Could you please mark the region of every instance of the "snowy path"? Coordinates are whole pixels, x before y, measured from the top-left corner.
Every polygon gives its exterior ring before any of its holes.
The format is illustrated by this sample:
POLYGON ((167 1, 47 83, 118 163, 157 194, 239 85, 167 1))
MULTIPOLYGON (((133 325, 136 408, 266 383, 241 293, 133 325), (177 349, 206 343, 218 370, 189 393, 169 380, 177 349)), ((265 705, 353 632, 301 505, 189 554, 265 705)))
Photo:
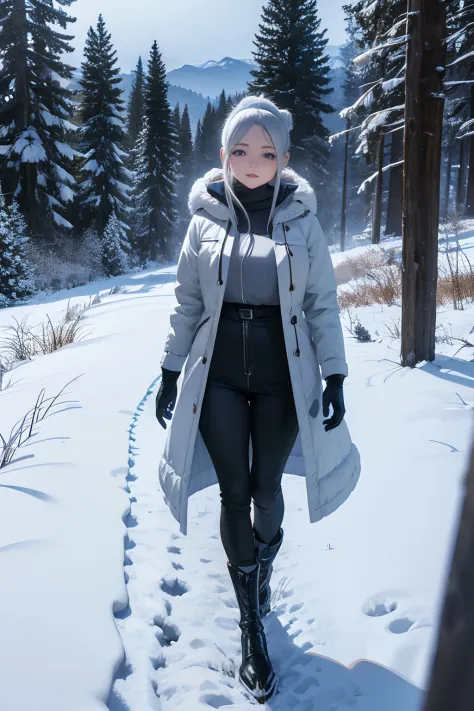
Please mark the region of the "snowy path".
MULTIPOLYGON (((40 423, 37 435, 19 451, 15 462, 1 472, 0 551, 4 584, 0 590, 0 625, 3 640, 0 664, 3 711, 172 711, 196 711, 229 706, 241 711, 255 706, 235 677, 240 661, 238 613, 219 533, 220 498, 217 485, 190 498, 188 536, 183 536, 162 498, 156 470, 166 437, 154 414, 160 359, 174 301, 174 268, 136 274, 80 287, 17 308, 0 310, 0 327, 28 313, 33 324, 62 317, 68 301, 81 304, 101 290, 102 302, 86 311, 84 340, 19 366, 13 373, 14 386, 0 393, 0 432, 6 432, 32 406, 42 386, 49 396, 82 373, 67 390, 70 403, 40 423), (108 296, 109 288, 123 283, 129 292, 108 296)), ((362 478, 352 497, 335 514, 315 525, 309 523, 304 480, 284 475, 285 541, 276 560, 272 587, 277 593, 273 610, 265 621, 270 654, 280 679, 280 692, 265 704, 271 711, 401 711, 418 711, 429 667, 463 476, 471 439, 474 377, 473 348, 453 357, 460 344, 439 344, 436 361, 411 371, 396 366, 399 344, 388 338, 363 345, 348 337, 346 342, 350 373, 345 390, 348 425, 362 455, 362 478)), ((398 308, 369 307, 356 311, 365 327, 382 335, 391 317, 399 318, 398 308)), ((474 308, 461 311, 440 310, 439 319, 457 334, 469 334, 474 322, 474 308)))
MULTIPOLYGON (((150 386, 137 408, 130 430, 129 484, 132 510, 126 520, 128 528, 125 565, 130 603, 116 618, 125 646, 126 658, 108 704, 110 711, 170 711, 174 709, 220 708, 230 706, 238 711, 258 706, 242 689, 237 676, 240 657, 240 637, 237 608, 219 535, 219 505, 217 489, 199 493, 193 500, 188 537, 181 535, 163 499, 157 482, 155 441, 157 424, 154 415, 154 398, 159 382, 159 377, 150 386)), ((324 623, 317 615, 317 608, 306 602, 302 586, 294 585, 302 564, 301 544, 287 539, 275 565, 273 610, 265 620, 269 650, 280 681, 279 692, 265 706, 276 711, 328 711, 356 707, 362 711, 393 711, 418 708, 419 690, 391 671, 368 661, 355 662, 349 668, 313 652, 313 628, 324 628, 324 623)), ((362 614, 373 619, 388 615, 388 634, 404 634, 416 623, 396 613, 397 603, 380 594, 366 601, 362 614)), ((300 495, 287 497, 287 518, 301 518, 301 497, 305 491, 301 488, 300 495)), ((319 639, 318 644, 324 647, 324 639, 319 639)))

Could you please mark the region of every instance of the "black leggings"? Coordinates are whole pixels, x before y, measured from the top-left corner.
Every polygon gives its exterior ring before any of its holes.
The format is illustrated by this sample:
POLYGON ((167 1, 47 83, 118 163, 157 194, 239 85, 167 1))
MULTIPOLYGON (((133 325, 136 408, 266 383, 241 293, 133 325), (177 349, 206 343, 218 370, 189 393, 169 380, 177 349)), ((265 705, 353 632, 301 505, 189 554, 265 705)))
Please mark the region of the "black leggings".
POLYGON ((285 465, 298 433, 298 425, 288 365, 279 306, 248 307, 224 302, 222 309, 200 417, 200 430, 216 471, 220 489, 221 501, 220 534, 229 561, 235 565, 251 565, 256 562, 254 536, 249 506, 254 502, 254 531, 262 541, 269 543, 278 532, 283 519, 284 509, 281 480, 285 465), (252 441, 252 464, 249 463, 249 446, 250 436, 252 441), (251 311, 253 318, 247 319, 251 311))

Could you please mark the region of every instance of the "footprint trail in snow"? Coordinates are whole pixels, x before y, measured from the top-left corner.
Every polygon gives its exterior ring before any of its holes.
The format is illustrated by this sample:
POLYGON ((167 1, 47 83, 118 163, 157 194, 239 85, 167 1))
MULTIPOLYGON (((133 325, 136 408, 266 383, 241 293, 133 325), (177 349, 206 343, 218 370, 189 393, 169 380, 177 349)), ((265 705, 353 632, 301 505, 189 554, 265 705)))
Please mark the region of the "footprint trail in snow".
POLYGON ((279 682, 278 692, 264 705, 258 704, 244 689, 237 678, 241 659, 239 613, 219 533, 220 500, 217 486, 196 494, 190 506, 188 536, 182 535, 164 500, 158 478, 158 464, 164 439, 154 413, 157 378, 148 389, 133 416, 130 432, 127 491, 130 495, 130 510, 123 515, 126 527, 124 567, 129 599, 126 609, 116 612, 117 625, 125 648, 125 657, 117 674, 108 704, 109 711, 184 711, 232 707, 238 711, 257 707, 281 711, 314 711, 316 700, 318 711, 331 711, 355 706, 361 693, 357 685, 349 683, 322 685, 323 669, 319 658, 305 653, 314 645, 299 640, 316 620, 305 609, 304 603, 296 598, 291 587, 292 580, 281 574, 288 570, 290 544, 280 553, 274 565, 272 611, 265 619, 268 647, 279 682))

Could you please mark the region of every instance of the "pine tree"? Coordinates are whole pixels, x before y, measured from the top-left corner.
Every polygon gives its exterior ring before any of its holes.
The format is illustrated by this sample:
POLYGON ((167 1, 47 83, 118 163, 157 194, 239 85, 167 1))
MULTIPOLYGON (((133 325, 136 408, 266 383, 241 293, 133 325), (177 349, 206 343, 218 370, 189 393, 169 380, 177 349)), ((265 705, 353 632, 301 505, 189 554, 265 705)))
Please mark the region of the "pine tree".
POLYGON ((109 217, 108 221, 100 240, 102 257, 102 262, 106 276, 117 276, 127 271, 129 267, 129 262, 128 258, 130 250, 127 234, 122 223, 113 211, 109 217))
POLYGON ((178 196, 179 212, 181 219, 185 221, 189 219, 189 210, 188 205, 189 193, 196 176, 192 138, 188 106, 186 104, 184 108, 180 123, 179 138, 179 154, 180 158, 179 167, 179 171, 180 177, 177 183, 177 187, 176 191, 178 196))
POLYGON ((120 86, 119 68, 115 66, 117 62, 116 53, 111 42, 111 35, 106 31, 104 19, 100 14, 96 30, 90 26, 84 51, 85 59, 82 65, 82 75, 80 83, 83 88, 83 99, 81 108, 83 124, 82 135, 82 148, 85 158, 82 170, 85 177, 80 186, 81 223, 85 229, 94 227, 100 236, 103 232, 113 211, 127 228, 130 175, 122 160, 128 156, 123 149, 125 137, 124 124, 121 115, 124 109, 120 86))
POLYGON ((249 94, 264 94, 280 107, 291 111, 293 118, 291 164, 300 172, 314 182, 322 185, 324 181, 324 167, 328 154, 328 132, 323 122, 323 114, 334 111, 325 99, 332 91, 330 85, 328 58, 325 53, 327 43, 326 30, 321 30, 316 0, 269 0, 263 9, 262 20, 255 42, 256 50, 253 55, 259 68, 250 72, 254 79, 248 84, 249 94))
POLYGON ((64 86, 65 81, 72 78, 73 68, 62 62, 62 54, 73 51, 69 43, 73 37, 55 30, 56 25, 65 30, 68 23, 76 21, 62 9, 71 5, 74 0, 57 0, 58 8, 49 0, 3 0, 1 4, 0 39, 0 54, 2 65, 0 76, 0 164, 1 186, 9 203, 14 195, 24 216, 30 233, 52 238, 60 233, 62 227, 71 228, 70 224, 64 217, 65 206, 73 197, 74 179, 70 172, 75 153, 69 144, 70 131, 75 128, 68 121, 72 114, 70 92, 64 86))
POLYGON ((201 174, 220 164, 219 158, 220 140, 220 136, 217 125, 216 116, 216 110, 209 100, 200 125, 200 131, 196 141, 196 164, 201 174))
POLYGON ((168 100, 168 85, 165 68, 156 40, 152 47, 148 64, 148 72, 145 83, 144 115, 145 121, 137 143, 139 156, 137 171, 137 188, 136 197, 138 230, 137 237, 140 243, 140 252, 143 260, 169 259, 174 257, 174 250, 171 241, 172 227, 176 217, 175 204, 175 183, 177 156, 176 143, 172 114, 168 100))
POLYGON ((142 126, 143 120, 144 80, 145 82, 142 59, 139 56, 136 68, 133 73, 132 88, 129 99, 128 106, 127 146, 131 149, 135 144, 142 126))
POLYGON ((227 100, 225 90, 222 90, 221 94, 220 94, 218 106, 216 110, 216 128, 218 132, 221 132, 226 118, 227 112, 227 100))
POLYGON ((201 157, 203 153, 203 139, 202 124, 201 119, 198 119, 196 130, 194 145, 194 156, 195 168, 198 175, 202 175, 201 162, 201 157))
POLYGON ((180 111, 179 102, 177 102, 173 111, 172 116, 174 127, 174 129, 177 135, 179 135, 181 122, 181 115, 180 111))
POLYGON ((15 199, 7 208, 3 195, 0 195, 0 308, 14 305, 19 300, 29 297, 34 291, 32 280, 33 276, 33 271, 27 260, 27 249, 28 241, 26 224, 15 199))

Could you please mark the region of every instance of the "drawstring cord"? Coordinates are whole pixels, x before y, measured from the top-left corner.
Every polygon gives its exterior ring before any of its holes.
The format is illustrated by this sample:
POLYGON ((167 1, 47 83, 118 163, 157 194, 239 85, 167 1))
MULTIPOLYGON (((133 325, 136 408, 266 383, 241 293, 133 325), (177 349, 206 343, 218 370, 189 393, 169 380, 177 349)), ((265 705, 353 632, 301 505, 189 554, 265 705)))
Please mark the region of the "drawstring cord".
MULTIPOLYGON (((287 253, 289 267, 290 279, 290 285, 289 290, 292 291, 296 288, 293 282, 292 272, 291 257, 293 257, 293 253, 290 248, 287 242, 286 233, 290 228, 285 224, 283 224, 283 228, 285 241, 285 246, 287 253)), ((296 342, 296 347, 295 354, 298 358, 300 356, 300 352, 296 324, 298 318, 294 315, 291 320, 294 330, 296 342)))
POLYGON ((222 245, 219 257, 218 276, 218 284, 221 285, 223 284, 222 275, 222 259, 226 241, 229 233, 231 224, 231 220, 228 218, 226 226, 226 231, 224 239, 222 245))
POLYGON ((285 246, 287 253, 289 266, 290 280, 290 285, 289 290, 292 291, 295 289, 295 285, 293 284, 292 271, 291 261, 290 257, 294 256, 287 242, 286 233, 288 231, 289 227, 285 224, 283 224, 284 237, 285 241, 285 246))
POLYGON ((298 340, 296 323, 297 321, 297 317, 293 316, 291 320, 291 322, 294 328, 296 343, 296 349, 295 354, 298 358, 300 355, 299 342, 298 340))

